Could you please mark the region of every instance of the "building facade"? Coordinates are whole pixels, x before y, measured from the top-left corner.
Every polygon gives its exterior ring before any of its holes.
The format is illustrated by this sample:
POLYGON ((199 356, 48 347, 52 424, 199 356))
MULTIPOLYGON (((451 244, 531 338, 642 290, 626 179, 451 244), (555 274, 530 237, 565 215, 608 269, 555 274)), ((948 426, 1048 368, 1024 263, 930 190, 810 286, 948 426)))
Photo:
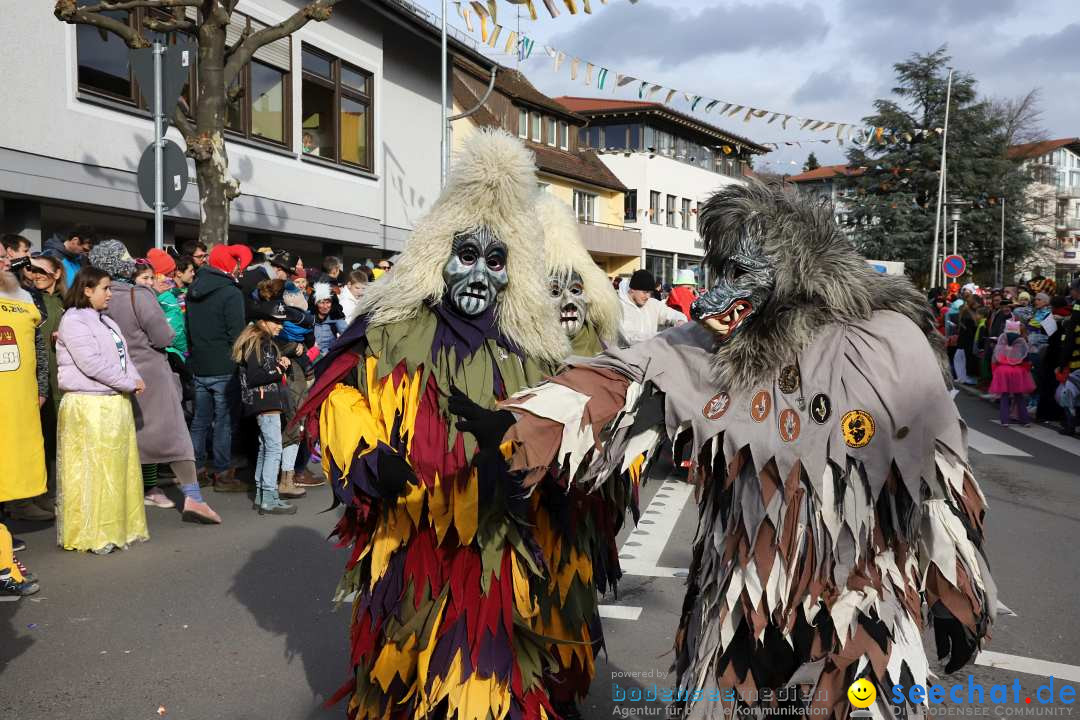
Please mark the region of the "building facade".
POLYGON ((1015 146, 1009 149, 1009 156, 1022 161, 1032 178, 1027 190, 1023 218, 1035 244, 1033 252, 1017 269, 1029 276, 1042 275, 1055 278, 1060 287, 1080 276, 1080 176, 1080 138, 1065 138, 1015 146))
POLYGON ((693 270, 700 285, 708 283, 707 271, 703 266, 704 245, 697 231, 697 208, 710 194, 726 184, 744 182, 752 155, 766 153, 767 149, 748 140, 657 103, 633 102, 594 98, 559 97, 558 102, 589 121, 579 132, 579 146, 597 150, 603 163, 627 186, 622 214, 626 225, 641 231, 641 264, 662 283, 670 284, 679 270, 693 270))
POLYGON ((540 187, 563 200, 575 210, 582 240, 595 262, 612 277, 630 274, 641 266, 642 232, 624 224, 624 194, 627 188, 593 151, 579 144, 579 133, 588 120, 538 91, 518 70, 497 67, 493 87, 489 70, 460 57, 455 60, 453 94, 455 115, 472 112, 452 123, 452 143, 455 148, 480 127, 499 127, 519 137, 535 155, 540 187))
POLYGON ((857 168, 841 164, 821 167, 785 178, 786 182, 794 184, 802 191, 826 200, 833 204, 834 216, 838 226, 848 232, 852 231, 849 221, 849 211, 845 200, 854 192, 853 188, 844 186, 843 179, 860 176, 865 172, 865 168, 857 168))
MULTIPOLYGON (((412 226, 439 195, 440 60, 438 31, 429 20, 402 0, 358 0, 339 4, 328 22, 311 22, 294 35, 259 50, 240 78, 240 100, 229 114, 227 146, 231 174, 240 182, 241 196, 232 203, 231 241, 288 248, 313 261, 325 254, 343 255, 347 261, 394 253, 401 248, 412 226)), ((0 61, 9 100, 18 99, 20 111, 0 113, 0 214, 4 232, 20 232, 36 244, 76 223, 87 223, 141 252, 152 245, 152 214, 139 197, 135 179, 140 155, 153 139, 153 124, 132 72, 125 43, 92 27, 66 25, 53 17, 53 3, 29 3, 0 26, 0 61)), ((247 33, 284 20, 305 4, 300 0, 240 0, 226 36, 231 44, 247 33)), ((200 214, 197 190, 193 181, 179 205, 166 216, 166 245, 197 237, 200 214)), ((482 64, 490 62, 460 39, 450 38, 454 51, 482 64)), ((117 20, 141 24, 145 10, 113 12, 117 20)), ((188 86, 184 98, 198 102, 198 88, 188 86)), ((167 137, 185 147, 179 132, 170 128, 167 137)))

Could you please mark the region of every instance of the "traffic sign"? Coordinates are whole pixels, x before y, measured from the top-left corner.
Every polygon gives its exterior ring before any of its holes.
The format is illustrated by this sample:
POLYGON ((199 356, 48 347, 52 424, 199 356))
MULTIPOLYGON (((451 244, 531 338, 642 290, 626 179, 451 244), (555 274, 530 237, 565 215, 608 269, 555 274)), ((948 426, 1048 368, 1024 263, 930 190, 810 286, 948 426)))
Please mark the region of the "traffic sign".
MULTIPOLYGON (((180 39, 177 44, 168 46, 162 54, 162 113, 166 124, 169 120, 185 85, 189 82, 190 73, 198 47, 185 39, 180 39)), ((153 106, 154 80, 154 62, 153 47, 130 50, 131 65, 145 102, 149 105, 153 106)))
POLYGON ((942 267, 945 277, 954 278, 962 276, 966 271, 966 262, 962 256, 954 254, 947 256, 944 260, 942 267))
MULTIPOLYGON (((183 152, 178 145, 170 140, 163 140, 162 194, 163 210, 170 210, 178 205, 187 189, 188 181, 188 172, 187 161, 183 152)), ((155 148, 151 144, 145 150, 140 160, 138 168, 137 183, 140 194, 145 203, 153 208, 155 199, 155 148)))

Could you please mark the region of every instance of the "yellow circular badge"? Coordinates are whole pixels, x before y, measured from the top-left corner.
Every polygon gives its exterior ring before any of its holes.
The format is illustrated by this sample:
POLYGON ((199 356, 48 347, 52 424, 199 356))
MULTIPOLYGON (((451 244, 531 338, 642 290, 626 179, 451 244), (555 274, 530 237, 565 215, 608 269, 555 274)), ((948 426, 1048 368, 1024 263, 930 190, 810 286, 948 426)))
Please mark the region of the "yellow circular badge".
POLYGON ((841 427, 846 444, 852 448, 861 448, 866 446, 871 440, 875 432, 875 423, 871 415, 863 410, 853 410, 846 413, 841 420, 841 427))
POLYGON ((850 703, 857 708, 864 709, 873 704, 876 698, 876 689, 873 683, 863 677, 848 687, 847 695, 850 703))

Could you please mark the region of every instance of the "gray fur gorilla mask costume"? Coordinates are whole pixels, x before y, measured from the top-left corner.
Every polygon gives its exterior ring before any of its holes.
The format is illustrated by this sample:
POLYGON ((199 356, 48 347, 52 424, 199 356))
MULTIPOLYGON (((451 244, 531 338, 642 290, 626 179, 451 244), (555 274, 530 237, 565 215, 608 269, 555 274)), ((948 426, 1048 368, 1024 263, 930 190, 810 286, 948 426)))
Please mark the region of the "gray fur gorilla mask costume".
POLYGON ((877 275, 834 224, 831 207, 777 188, 754 183, 723 188, 703 206, 699 227, 718 283, 691 308, 697 322, 677 327, 640 344, 572 363, 556 377, 501 404, 517 421, 504 436, 515 443, 511 466, 533 477, 556 465, 590 488, 628 469, 643 455, 650 461, 663 438, 690 444, 693 480, 700 485, 699 519, 690 578, 675 646, 681 716, 718 719, 740 706, 813 705, 815 716, 846 718, 851 709, 845 690, 862 677, 879 688, 872 714, 883 719, 914 708, 893 709, 887 698, 892 685, 926 684, 930 670, 921 639, 924 606, 933 622, 939 654, 949 673, 968 662, 989 630, 996 607, 996 593, 982 549, 986 503, 967 462, 964 426, 943 375, 941 344, 924 299, 906 279, 877 275), (688 698, 722 696, 725 688, 737 690, 731 702, 696 702, 688 698), (762 692, 793 687, 800 691, 792 702, 762 692))

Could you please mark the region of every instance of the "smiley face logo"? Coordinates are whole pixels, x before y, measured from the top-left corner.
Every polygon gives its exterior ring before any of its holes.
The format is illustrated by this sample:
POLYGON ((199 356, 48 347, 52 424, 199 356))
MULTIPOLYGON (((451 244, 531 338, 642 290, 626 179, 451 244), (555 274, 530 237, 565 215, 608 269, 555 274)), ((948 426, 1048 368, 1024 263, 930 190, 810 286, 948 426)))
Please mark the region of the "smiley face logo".
POLYGON ((876 689, 873 683, 865 678, 861 678, 849 686, 847 693, 850 704, 857 708, 864 709, 873 704, 876 698, 876 689))

